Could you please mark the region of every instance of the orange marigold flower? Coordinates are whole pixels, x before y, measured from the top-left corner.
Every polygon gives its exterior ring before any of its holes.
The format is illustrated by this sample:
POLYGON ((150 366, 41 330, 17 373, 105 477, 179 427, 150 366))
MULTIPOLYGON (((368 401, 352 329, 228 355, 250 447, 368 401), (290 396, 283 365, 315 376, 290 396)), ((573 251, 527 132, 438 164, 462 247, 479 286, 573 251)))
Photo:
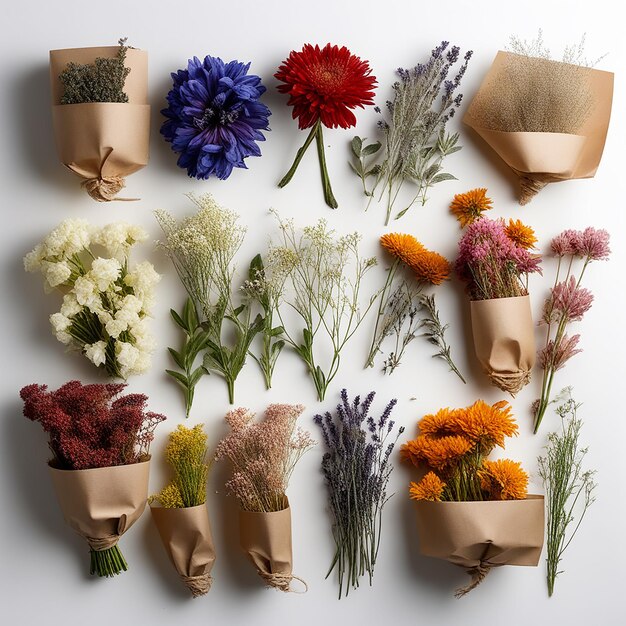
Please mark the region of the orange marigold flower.
POLYGON ((464 193, 455 195, 449 209, 455 216, 460 223, 460 227, 465 227, 480 218, 483 212, 492 208, 492 200, 486 196, 487 188, 477 188, 464 193))
POLYGON ((472 442, 462 436, 455 435, 438 438, 432 438, 420 436, 414 440, 408 442, 402 446, 401 451, 402 458, 411 462, 415 465, 425 464, 434 469, 441 471, 453 464, 470 451, 475 446, 472 442))
POLYGON ((422 479, 419 483, 411 482, 409 491, 410 499, 432 501, 441 501, 443 492, 446 485, 434 472, 429 471, 422 479))
POLYGON ((436 252, 430 251, 425 249, 417 255, 410 266, 414 273, 415 278, 420 282, 438 285, 448 279, 451 271, 451 264, 446 258, 436 252))
POLYGON ((514 500, 523 499, 527 496, 528 482, 528 475, 522 468, 520 463, 507 459, 501 459, 495 461, 485 460, 481 468, 478 473, 481 483, 481 489, 488 494, 489 498, 493 500, 514 500))
POLYGON ((381 246, 391 255, 406 265, 411 267, 417 256, 426 248, 413 236, 408 234, 396 233, 390 233, 381 236, 380 241, 381 246))
POLYGON ((533 229, 530 227, 522 223, 520 219, 516 220, 510 219, 508 225, 505 226, 505 231, 508 238, 518 246, 525 249, 533 249, 538 240, 533 229))
POLYGON ((518 434, 518 427, 512 415, 512 406, 506 401, 500 401, 491 406, 481 400, 478 400, 471 406, 456 413, 458 431, 473 442, 480 445, 482 453, 486 454, 496 445, 504 448, 504 438, 518 434))
POLYGON ((456 415, 457 409, 442 408, 434 414, 425 415, 418 423, 420 434, 428 437, 435 438, 451 435, 458 434, 458 425, 456 419, 456 415))

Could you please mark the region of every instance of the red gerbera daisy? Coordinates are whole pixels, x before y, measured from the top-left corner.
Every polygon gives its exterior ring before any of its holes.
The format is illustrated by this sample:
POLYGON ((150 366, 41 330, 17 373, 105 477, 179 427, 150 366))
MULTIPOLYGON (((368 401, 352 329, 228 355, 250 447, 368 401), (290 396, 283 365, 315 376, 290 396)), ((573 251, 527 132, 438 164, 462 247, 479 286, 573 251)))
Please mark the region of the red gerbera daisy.
POLYGON ((305 152, 315 138, 317 146, 326 203, 334 209, 338 206, 332 191, 326 167, 322 130, 322 126, 349 128, 357 123, 352 109, 374 104, 373 98, 376 79, 371 73, 369 63, 352 54, 346 47, 333 46, 329 43, 322 49, 317 45, 305 44, 300 52, 292 51, 274 76, 284 84, 278 86, 279 92, 289 94, 288 105, 293 106, 292 117, 298 120, 299 129, 312 128, 303 146, 299 149, 291 169, 279 183, 279 187, 284 187, 292 178, 305 152))
POLYGON ((356 119, 351 109, 374 104, 373 98, 376 81, 367 62, 354 55, 344 46, 340 48, 329 43, 322 49, 317 45, 305 44, 301 52, 293 51, 275 74, 275 78, 284 83, 278 86, 279 92, 289 94, 290 98, 287 104, 294 107, 292 117, 298 120, 299 129, 309 128, 319 119, 324 126, 331 128, 341 127, 348 128, 356 125, 356 119))

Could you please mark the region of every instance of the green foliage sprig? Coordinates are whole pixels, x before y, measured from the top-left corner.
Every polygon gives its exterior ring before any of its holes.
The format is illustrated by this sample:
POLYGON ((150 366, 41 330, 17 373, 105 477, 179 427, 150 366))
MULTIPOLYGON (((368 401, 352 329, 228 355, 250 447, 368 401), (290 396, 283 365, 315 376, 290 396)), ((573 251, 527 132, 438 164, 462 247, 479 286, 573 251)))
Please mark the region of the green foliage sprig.
POLYGON ((583 470, 583 464, 588 448, 581 448, 579 441, 582 421, 578 416, 578 410, 581 405, 571 397, 571 388, 567 388, 555 401, 560 401, 565 395, 565 401, 555 409, 562 421, 561 431, 549 433, 545 455, 538 458, 540 475, 543 481, 546 495, 547 515, 547 583, 549 596, 553 595, 556 577, 561 573, 559 566, 565 551, 578 531, 588 509, 596 499, 594 493, 597 486, 594 480, 595 471, 583 470))
POLYGON ((351 148, 353 159, 349 164, 354 173, 359 176, 362 182, 364 195, 369 196, 373 195, 371 191, 368 191, 366 180, 369 177, 378 175, 380 168, 379 164, 371 164, 371 157, 377 153, 382 146, 380 141, 364 145, 366 138, 362 138, 355 136, 351 143, 351 148))
POLYGON ((127 53, 126 38, 120 38, 117 56, 112 58, 97 57, 93 64, 81 64, 70 62, 59 76, 64 89, 60 104, 74 104, 98 102, 128 103, 128 96, 124 91, 124 83, 131 70, 125 66, 125 62, 127 53))

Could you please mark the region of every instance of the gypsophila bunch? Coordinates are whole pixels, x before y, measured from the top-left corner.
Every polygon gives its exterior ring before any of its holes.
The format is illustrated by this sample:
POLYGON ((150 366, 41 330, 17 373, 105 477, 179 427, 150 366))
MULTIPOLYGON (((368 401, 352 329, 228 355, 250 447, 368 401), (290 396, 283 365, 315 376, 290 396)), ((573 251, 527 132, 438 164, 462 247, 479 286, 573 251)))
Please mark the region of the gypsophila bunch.
POLYGON ((184 388, 187 416, 192 405, 195 385, 203 375, 212 372, 224 378, 228 386, 229 402, 234 403, 234 383, 245 362, 250 344, 264 324, 261 315, 252 318, 250 302, 236 303, 233 298, 234 258, 242 243, 246 230, 238 224, 239 215, 217 204, 210 194, 198 196, 188 195, 197 208, 195 214, 178 221, 163 209, 155 213, 165 238, 158 243, 171 260, 189 296, 181 315, 171 310, 174 321, 183 330, 185 337, 182 350, 169 350, 176 364, 182 371, 166 370, 184 388), (224 337, 228 329, 232 334, 232 340, 227 343, 224 337), (203 353, 202 365, 195 366, 195 360, 203 353))
POLYGON ((338 237, 323 219, 297 233, 292 221, 283 221, 278 217, 281 233, 281 245, 271 245, 269 253, 270 260, 287 273, 284 301, 297 315, 300 323, 295 331, 286 324, 284 307, 277 309, 284 333, 284 339, 296 352, 304 362, 314 382, 319 401, 324 399, 326 391, 339 370, 342 350, 357 330, 376 299, 377 293, 370 297, 362 311, 360 301, 360 294, 363 277, 376 263, 376 258, 363 258, 359 251, 360 235, 356 232, 338 237), (320 364, 319 352, 329 349, 332 355, 330 362, 324 369, 320 364), (324 347, 319 348, 323 336, 326 340, 324 347))
POLYGON ((419 483, 412 482, 409 491, 411 499, 433 501, 451 501, 455 502, 523 499, 527 496, 528 476, 519 463, 506 459, 490 460, 486 458, 496 446, 504 448, 506 438, 518 434, 518 427, 512 414, 512 408, 508 402, 502 401, 490 405, 479 399, 473 405, 457 409, 442 408, 435 414, 426 415, 418 422, 419 434, 417 438, 406 443, 401 448, 402 459, 427 472, 419 483))
POLYGON ((141 227, 121 222, 95 227, 82 219, 68 219, 63 222, 29 253, 24 258, 25 269, 30 272, 40 271, 44 277, 44 287, 47 292, 57 289, 64 295, 60 311, 50 316, 51 325, 58 340, 69 347, 81 351, 96 367, 103 367, 109 376, 126 379, 129 375, 142 373, 149 369, 155 344, 148 322, 154 301, 154 289, 160 278, 150 262, 145 261, 130 267, 130 252, 134 245, 147 239, 148 235, 141 227))
POLYGON ((371 586, 380 543, 383 509, 390 497, 387 491, 389 479, 393 468, 390 458, 398 438, 404 432, 404 427, 400 427, 394 436, 395 422, 389 418, 397 400, 391 400, 378 419, 369 413, 376 393, 371 391, 361 403, 360 395, 350 400, 345 389, 341 393, 341 402, 337 405, 336 416, 329 412, 314 417, 315 423, 320 427, 327 450, 322 459, 322 470, 328 490, 328 500, 333 519, 333 533, 336 549, 327 577, 337 568, 339 581, 339 598, 349 593, 350 588, 357 589, 361 577, 367 574, 371 586))
POLYGON ((455 263, 455 269, 460 280, 466 283, 469 296, 473 300, 482 300, 523 296, 528 294, 528 275, 532 273, 541 273, 541 257, 531 252, 535 240, 533 230, 521 223, 506 224, 503 219, 493 220, 482 217, 469 224, 459 242, 459 255, 455 263))
POLYGON ((268 256, 267 265, 259 253, 251 261, 247 279, 242 286, 241 290, 250 302, 256 302, 262 311, 263 324, 260 333, 262 340, 261 352, 258 356, 252 352, 249 352, 261 369, 267 390, 271 388, 273 373, 279 356, 286 344, 283 337, 284 329, 281 325, 275 325, 279 307, 287 277, 293 266, 276 252, 268 256))
POLYGON ((378 168, 373 167, 361 158, 379 153, 376 144, 363 148, 360 139, 353 148, 354 155, 358 146, 360 153, 353 168, 359 176, 375 175, 373 186, 369 192, 365 189, 366 195, 372 196, 380 188, 379 202, 386 194, 387 204, 385 225, 389 222, 394 205, 405 182, 410 182, 417 186, 417 190, 410 202, 396 215, 396 219, 402 217, 415 202, 426 203, 428 190, 440 182, 456 178, 452 175, 443 171, 443 161, 445 157, 462 149, 458 144, 459 134, 446 132, 447 123, 461 105, 462 95, 458 91, 473 51, 466 52, 460 65, 452 78, 453 67, 460 59, 460 48, 443 41, 432 52, 429 60, 424 64, 419 63, 412 69, 398 69, 399 80, 393 84, 393 98, 386 103, 389 119, 380 120, 379 125, 384 135, 382 157, 378 168))
POLYGON ((226 484, 227 491, 237 498, 242 509, 246 511, 271 512, 284 510, 288 505, 286 492, 292 472, 303 454, 316 444, 308 432, 296 427, 297 419, 305 408, 301 405, 271 404, 267 409, 262 420, 254 422, 254 414, 243 408, 232 410, 225 417, 231 431, 218 445, 216 451, 216 459, 227 458, 232 466, 232 475, 226 484))
POLYGON ((149 502, 158 502, 163 508, 184 508, 197 506, 205 503, 208 474, 210 465, 206 458, 207 454, 207 435, 204 433, 202 423, 188 429, 182 425, 178 425, 176 430, 171 432, 165 450, 165 459, 172 469, 174 478, 157 494, 150 497, 149 502))
POLYGON ((128 48, 126 44, 127 38, 120 38, 119 43, 119 48, 117 56, 112 58, 96 58, 93 64, 81 64, 70 62, 58 77, 63 87, 63 93, 60 104, 75 104, 97 102, 128 103, 128 96, 124 91, 124 83, 131 70, 125 66, 126 55, 128 48))
POLYGON ((539 457, 539 472, 544 484, 546 494, 547 528, 547 581, 549 596, 553 596, 555 580, 560 573, 559 566, 565 551, 578 531, 588 509, 594 503, 596 484, 594 478, 595 472, 583 468, 584 459, 587 453, 587 448, 581 448, 579 440, 582 422, 578 415, 579 404, 571 397, 571 388, 562 392, 555 401, 562 402, 555 410, 561 419, 561 430, 549 434, 544 456, 539 457))
POLYGON ((543 314, 540 323, 546 326, 546 341, 544 346, 538 353, 538 363, 543 371, 541 397, 533 403, 534 432, 537 432, 550 401, 550 396, 555 374, 558 370, 562 369, 570 358, 582 350, 577 347, 580 339, 580 334, 569 336, 567 332, 569 325, 573 322, 581 320, 593 304, 593 294, 581 285, 587 266, 594 261, 608 259, 611 251, 609 245, 610 236, 606 230, 589 227, 583 231, 565 230, 551 241, 551 251, 558 259, 558 263, 554 286, 544 304, 543 314), (575 270, 578 263, 580 268, 577 275, 575 270))
POLYGON ((377 318, 369 353, 365 366, 373 367, 376 356, 381 351, 381 347, 387 337, 395 337, 395 345, 385 361, 383 371, 390 374, 398 367, 408 344, 416 338, 420 329, 426 327, 426 335, 429 341, 437 345, 441 349, 434 356, 445 358, 451 370, 465 382, 452 360, 444 335, 447 327, 440 324, 438 311, 435 304, 434 295, 427 296, 421 292, 429 285, 440 285, 448 278, 451 270, 450 263, 441 255, 427 249, 412 235, 397 233, 389 233, 380 238, 381 247, 393 258, 380 298, 377 318), (425 316, 417 315, 424 310, 425 316))
POLYGON ((79 470, 130 464, 140 462, 149 458, 149 450, 155 427, 166 418, 162 415, 146 411, 147 396, 140 394, 121 395, 126 384, 96 384, 84 385, 77 381, 70 381, 55 391, 49 391, 46 385, 31 384, 21 389, 20 396, 24 402, 24 416, 31 420, 39 422, 49 438, 49 447, 53 455, 51 464, 58 469, 79 470))

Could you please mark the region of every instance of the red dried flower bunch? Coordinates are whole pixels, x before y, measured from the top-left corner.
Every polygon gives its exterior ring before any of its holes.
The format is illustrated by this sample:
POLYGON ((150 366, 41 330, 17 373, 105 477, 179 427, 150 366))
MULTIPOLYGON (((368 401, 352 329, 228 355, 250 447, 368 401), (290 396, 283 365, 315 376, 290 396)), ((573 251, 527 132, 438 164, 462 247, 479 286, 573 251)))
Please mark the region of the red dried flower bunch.
POLYGON ((371 73, 369 63, 352 54, 345 46, 339 47, 329 43, 321 49, 318 45, 305 44, 300 52, 292 51, 274 75, 282 84, 278 86, 278 92, 290 95, 288 105, 293 107, 292 116, 298 120, 299 129, 311 128, 311 132, 297 154, 291 169, 279 183, 279 187, 285 186, 292 178, 304 154, 314 138, 316 141, 326 204, 337 209, 337 202, 333 195, 326 167, 323 141, 322 126, 348 128, 356 125, 356 118, 352 110, 356 108, 374 104, 373 97, 377 80, 371 73))
POLYGON ((75 470, 131 464, 146 459, 155 428, 166 417, 146 410, 147 395, 139 394, 120 395, 126 384, 94 384, 84 385, 77 381, 70 381, 55 391, 48 391, 46 385, 31 384, 21 389, 20 395, 24 403, 24 416, 31 420, 39 422, 49 435, 49 445, 54 456, 51 463, 59 469, 75 470))

